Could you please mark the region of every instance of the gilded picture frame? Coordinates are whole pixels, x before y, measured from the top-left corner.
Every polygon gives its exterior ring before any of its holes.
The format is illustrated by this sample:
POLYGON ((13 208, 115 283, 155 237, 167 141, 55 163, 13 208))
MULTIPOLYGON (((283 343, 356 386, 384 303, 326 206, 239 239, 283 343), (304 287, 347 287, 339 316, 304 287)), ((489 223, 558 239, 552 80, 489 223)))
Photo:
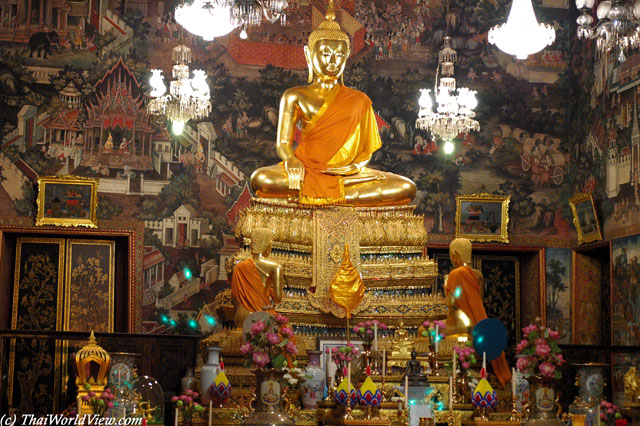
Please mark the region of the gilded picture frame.
POLYGON ((509 243, 508 230, 508 224, 509 220, 508 211, 510 196, 506 196, 483 193, 478 194, 462 195, 456 195, 455 238, 467 238, 472 241, 483 242, 487 242, 494 241, 502 243, 509 243))
POLYGON ((591 242, 602 240, 602 235, 594 202, 591 193, 579 193, 569 200, 573 216, 573 222, 577 231, 578 239, 578 244, 585 244, 591 242))
POLYGON ((63 176, 54 176, 38 177, 38 184, 37 210, 35 226, 53 225, 69 227, 82 226, 92 228, 97 228, 97 191, 99 179, 67 175, 63 176))

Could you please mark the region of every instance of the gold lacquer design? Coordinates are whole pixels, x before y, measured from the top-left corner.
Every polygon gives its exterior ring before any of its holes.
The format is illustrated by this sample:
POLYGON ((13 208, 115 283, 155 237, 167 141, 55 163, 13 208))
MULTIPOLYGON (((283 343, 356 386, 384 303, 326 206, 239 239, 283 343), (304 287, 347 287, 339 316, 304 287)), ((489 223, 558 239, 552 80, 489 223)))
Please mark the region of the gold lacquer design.
POLYGON ((594 202, 591 193, 579 193, 569 200, 573 215, 573 222, 578 234, 578 243, 581 244, 602 240, 602 235, 594 202))
POLYGON ((351 317, 352 310, 362 302, 365 294, 365 290, 364 283, 360 275, 351 262, 349 258, 349 245, 345 244, 344 249, 343 260, 339 270, 334 277, 330 285, 330 297, 334 302, 345 309, 347 319, 351 317))

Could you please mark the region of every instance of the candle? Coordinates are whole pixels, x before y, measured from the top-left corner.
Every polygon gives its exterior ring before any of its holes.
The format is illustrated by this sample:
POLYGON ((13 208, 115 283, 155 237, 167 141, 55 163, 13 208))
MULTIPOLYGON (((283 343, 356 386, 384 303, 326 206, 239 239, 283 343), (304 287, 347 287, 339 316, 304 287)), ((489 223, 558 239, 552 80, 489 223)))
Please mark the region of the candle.
POLYGON ((451 377, 449 377, 449 407, 451 411, 453 408, 453 378, 451 377))
POLYGON ((80 396, 78 394, 77 399, 77 412, 78 416, 82 415, 82 401, 80 396))
POLYGON ((408 386, 409 388, 408 381, 408 375, 405 375, 405 383, 404 387, 405 393, 405 409, 408 409, 408 386))
POLYGON ((439 326, 440 325, 436 324, 435 335, 435 353, 438 354, 439 342, 439 326))
POLYGON ((377 325, 378 324, 374 323, 374 350, 377 354, 378 348, 378 330, 377 325))
POLYGON ((512 382, 511 380, 512 395, 515 402, 516 396, 516 373, 515 368, 512 368, 512 382))
POLYGON ((457 361, 456 354, 455 349, 452 355, 452 377, 455 382, 457 371, 456 373, 457 367, 457 361))
POLYGON ((486 352, 483 352, 483 358, 482 367, 485 371, 486 374, 486 352))
POLYGON ((351 403, 350 398, 351 400, 351 391, 350 393, 351 383, 350 377, 351 375, 351 361, 348 362, 347 375, 347 399, 349 406, 351 403))
POLYGON ((209 403, 209 413, 208 426, 212 426, 212 400, 210 400, 209 403))
POLYGON ((597 425, 599 426, 601 425, 600 408, 600 404, 597 404, 597 413, 596 411, 597 425))
POLYGON ((174 426, 178 426, 178 408, 175 408, 175 417, 174 426))
POLYGON ((386 374, 386 349, 383 349, 382 366, 382 376, 384 377, 386 374))

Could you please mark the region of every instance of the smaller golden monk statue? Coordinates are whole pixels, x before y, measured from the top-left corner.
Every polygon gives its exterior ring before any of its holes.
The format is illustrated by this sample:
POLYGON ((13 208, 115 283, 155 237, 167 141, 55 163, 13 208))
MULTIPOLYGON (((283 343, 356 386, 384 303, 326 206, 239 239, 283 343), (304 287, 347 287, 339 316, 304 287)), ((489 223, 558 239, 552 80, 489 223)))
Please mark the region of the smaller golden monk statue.
POLYGON ((624 377, 624 390, 626 399, 625 404, 627 406, 640 406, 640 377, 636 371, 636 367, 631 366, 627 372, 624 377))
POLYGON ((268 228, 256 228, 250 233, 251 241, 250 249, 252 257, 239 263, 234 267, 231 280, 231 286, 235 308, 234 322, 237 327, 241 328, 246 317, 253 312, 266 311, 275 315, 274 302, 279 304, 282 299, 283 273, 281 265, 266 258, 270 255, 273 233, 268 228))
MULTIPOLYGON (((488 318, 482 300, 482 274, 469 266, 471 262, 472 246, 471 241, 465 238, 457 238, 450 243, 450 259, 454 268, 450 273, 445 288, 445 297, 447 301, 448 311, 446 323, 446 333, 448 337, 464 337, 471 338, 473 327, 479 322, 488 318)), ((511 373, 504 354, 491 362, 494 372, 503 388, 511 378, 511 373)))
POLYGON ((277 131, 276 151, 283 163, 257 169, 250 178, 251 187, 260 197, 296 200, 301 203, 315 205, 344 204, 358 206, 386 206, 407 204, 415 197, 416 187, 412 181, 404 177, 366 167, 373 153, 382 146, 371 101, 364 93, 344 86, 341 81, 350 52, 350 39, 335 20, 333 0, 329 0, 325 20, 310 35, 304 50, 309 72, 308 85, 287 89, 281 98, 277 131), (303 131, 295 152, 293 146, 294 131, 298 122, 302 123, 303 131))
POLYGON ((390 359, 401 359, 405 360, 410 358, 414 345, 414 341, 409 335, 408 331, 404 328, 404 324, 401 320, 400 326, 395 330, 394 335, 392 342, 390 359))

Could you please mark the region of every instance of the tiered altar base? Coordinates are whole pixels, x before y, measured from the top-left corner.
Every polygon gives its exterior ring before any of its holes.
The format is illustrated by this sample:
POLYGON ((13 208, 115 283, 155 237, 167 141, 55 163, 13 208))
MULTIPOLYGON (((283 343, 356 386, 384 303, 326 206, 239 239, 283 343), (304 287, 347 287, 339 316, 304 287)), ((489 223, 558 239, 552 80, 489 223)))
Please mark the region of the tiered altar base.
MULTIPOLYGON (((254 228, 263 227, 271 229, 274 235, 272 254, 268 258, 281 264, 284 270, 285 286, 283 301, 277 307, 277 311, 287 316, 296 327, 296 332, 316 336, 344 336, 346 324, 344 310, 331 301, 329 295, 330 282, 341 263, 345 244, 349 245, 351 260, 362 276, 367 290, 364 301, 353 311, 356 316, 355 321, 381 319, 393 328, 403 322, 408 329, 415 329, 427 318, 446 318, 446 306, 443 296, 434 294, 438 266, 424 254, 427 235, 422 216, 413 214, 415 206, 373 207, 362 208, 348 207, 308 207, 277 200, 253 199, 250 206, 241 213, 235 232, 243 247, 226 266, 229 274, 235 264, 249 257, 250 234, 254 228)), ((233 318, 232 292, 228 289, 218 295, 212 307, 225 322, 233 318)))

